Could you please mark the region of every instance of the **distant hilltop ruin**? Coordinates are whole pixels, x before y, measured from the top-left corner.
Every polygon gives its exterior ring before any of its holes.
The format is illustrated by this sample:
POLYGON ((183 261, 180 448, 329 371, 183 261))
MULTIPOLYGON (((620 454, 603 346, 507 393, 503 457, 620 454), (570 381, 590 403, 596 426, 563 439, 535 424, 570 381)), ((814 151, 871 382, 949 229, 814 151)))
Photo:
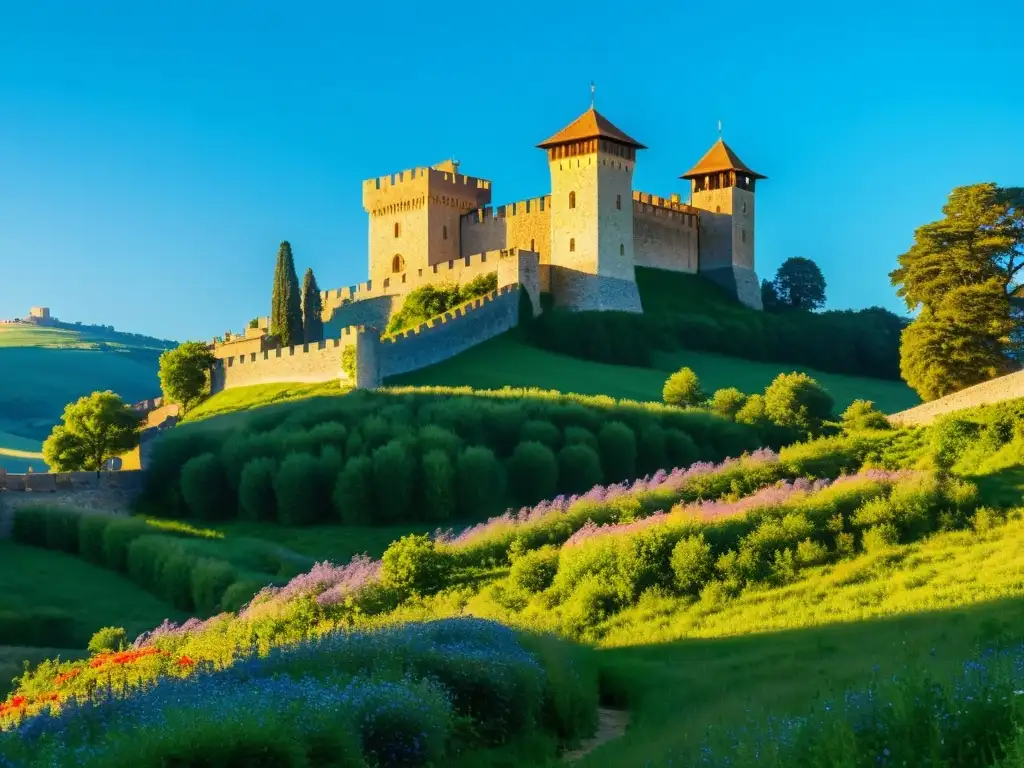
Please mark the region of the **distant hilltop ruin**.
POLYGON ((22 323, 43 326, 55 326, 60 322, 51 315, 50 308, 41 306, 33 306, 26 317, 7 320, 0 320, 0 323, 7 324, 20 324, 22 323))

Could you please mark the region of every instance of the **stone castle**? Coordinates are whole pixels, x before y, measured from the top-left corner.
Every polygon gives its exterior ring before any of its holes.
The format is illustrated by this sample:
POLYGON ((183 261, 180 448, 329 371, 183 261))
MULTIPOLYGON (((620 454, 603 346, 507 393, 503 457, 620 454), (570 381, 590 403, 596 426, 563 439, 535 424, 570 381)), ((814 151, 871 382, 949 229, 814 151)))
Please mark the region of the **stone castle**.
POLYGON ((572 123, 537 146, 546 152, 551 179, 551 194, 491 208, 492 181, 459 173, 459 163, 451 161, 363 181, 362 199, 369 218, 369 281, 356 286, 321 292, 326 341, 278 350, 263 318, 243 334, 216 343, 215 389, 274 381, 314 382, 347 377, 339 371, 339 348, 358 345, 359 386, 377 386, 384 378, 437 363, 516 325, 519 290, 526 292, 536 313, 541 311, 546 293, 553 307, 574 310, 643 311, 634 268, 641 267, 698 274, 718 284, 745 305, 761 310, 760 288, 754 261, 755 184, 765 177, 748 168, 721 138, 682 178, 690 183, 690 203, 673 194, 667 198, 634 190, 632 180, 638 151, 646 148, 591 107, 572 123), (497 272, 498 291, 399 336, 381 339, 379 332, 411 291, 426 284, 460 283, 497 272))

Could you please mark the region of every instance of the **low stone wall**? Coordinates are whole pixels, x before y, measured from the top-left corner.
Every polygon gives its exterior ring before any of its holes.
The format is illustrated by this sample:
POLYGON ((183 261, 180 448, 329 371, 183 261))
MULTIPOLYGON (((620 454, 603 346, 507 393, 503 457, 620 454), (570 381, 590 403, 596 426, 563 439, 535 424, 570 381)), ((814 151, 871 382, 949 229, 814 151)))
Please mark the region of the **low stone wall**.
POLYGON ((940 416, 956 411, 978 406, 991 404, 1024 397, 1024 371, 1019 371, 965 389, 960 391, 889 416, 890 422, 898 426, 926 426, 940 416))
POLYGON ((73 506, 77 508, 115 514, 128 514, 134 501, 143 489, 143 473, 138 471, 7 474, 0 469, 0 539, 10 536, 13 510, 19 507, 36 504, 48 504, 73 506))

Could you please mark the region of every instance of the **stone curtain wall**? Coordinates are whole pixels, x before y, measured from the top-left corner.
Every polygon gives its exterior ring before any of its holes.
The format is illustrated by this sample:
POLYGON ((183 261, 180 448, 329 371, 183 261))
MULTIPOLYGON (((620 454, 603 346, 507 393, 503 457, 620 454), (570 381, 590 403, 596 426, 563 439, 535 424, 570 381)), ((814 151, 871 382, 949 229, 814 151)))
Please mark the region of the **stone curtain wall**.
MULTIPOLYGON (((550 239, 551 233, 550 212, 551 200, 549 195, 495 207, 484 207, 473 211, 461 217, 461 234, 462 252, 469 254, 504 249, 515 249, 537 253, 541 264, 547 264, 550 260, 550 239)), ((542 290, 549 290, 548 286, 543 286, 542 290)))
POLYGON ((377 350, 379 375, 381 379, 409 372, 438 363, 509 330, 518 323, 519 286, 505 286, 492 293, 454 309, 444 315, 394 337, 382 339, 377 350))
POLYGON ((336 380, 342 383, 348 379, 341 367, 343 347, 356 342, 357 330, 347 327, 338 338, 307 345, 300 345, 221 360, 214 366, 211 384, 211 393, 231 388, 270 383, 318 383, 336 380))
POLYGON ((889 416, 889 421, 898 426, 923 426, 931 423, 940 416, 955 411, 1024 397, 1024 371, 1019 371, 969 387, 960 391, 897 413, 889 416))
POLYGON ((634 226, 634 257, 636 266, 691 273, 698 272, 699 252, 698 248, 699 214, 697 209, 669 199, 634 191, 633 196, 634 226))
POLYGON ((128 514, 143 485, 143 472, 136 471, 7 474, 0 468, 0 538, 9 537, 13 510, 21 506, 40 504, 73 506, 77 508, 116 514, 128 514))

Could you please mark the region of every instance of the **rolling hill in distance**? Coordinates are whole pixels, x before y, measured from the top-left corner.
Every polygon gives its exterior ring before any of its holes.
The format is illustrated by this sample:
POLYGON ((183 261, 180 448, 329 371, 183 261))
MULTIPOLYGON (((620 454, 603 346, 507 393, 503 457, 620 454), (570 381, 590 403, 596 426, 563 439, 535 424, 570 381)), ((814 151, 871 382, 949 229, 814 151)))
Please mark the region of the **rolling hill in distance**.
POLYGON ((45 326, 28 323, 0 324, 0 465, 10 472, 22 472, 30 467, 35 471, 46 471, 40 451, 42 443, 59 420, 66 404, 94 391, 110 389, 130 403, 159 394, 157 373, 159 356, 163 350, 175 347, 177 342, 117 331, 110 327, 57 323, 45 326))

